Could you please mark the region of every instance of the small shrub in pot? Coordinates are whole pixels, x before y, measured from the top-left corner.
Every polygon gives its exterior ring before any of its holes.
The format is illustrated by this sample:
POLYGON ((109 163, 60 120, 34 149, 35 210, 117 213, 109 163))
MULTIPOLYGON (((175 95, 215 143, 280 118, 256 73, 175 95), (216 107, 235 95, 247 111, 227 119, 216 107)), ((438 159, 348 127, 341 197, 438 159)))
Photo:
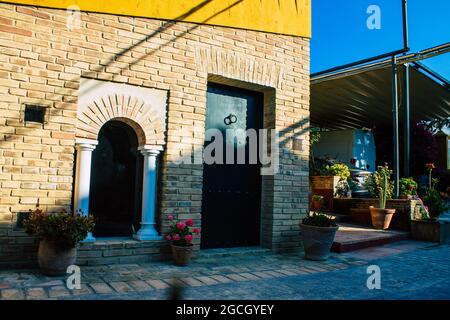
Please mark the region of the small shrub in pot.
POLYGON ((400 196, 402 198, 407 199, 412 198, 412 197, 417 195, 417 192, 418 186, 417 182, 412 179, 414 178, 402 178, 399 180, 400 196))
POLYGON ((326 260, 329 255, 331 247, 334 241, 335 235, 338 228, 334 218, 322 213, 313 212, 302 220, 300 226, 303 245, 305 252, 305 258, 312 260, 326 260))
POLYGON ((37 209, 31 212, 28 218, 24 220, 24 227, 26 232, 39 238, 38 262, 42 272, 47 275, 60 275, 65 274, 68 266, 75 263, 77 255, 77 246, 79 242, 86 238, 89 232, 92 232, 94 225, 94 220, 92 216, 84 216, 81 212, 69 213, 65 210, 55 213, 44 213, 41 209, 37 209))
POLYGON ((179 266, 184 266, 188 265, 192 256, 193 250, 193 243, 194 234, 199 235, 200 231, 198 228, 194 228, 194 223, 192 219, 188 219, 184 221, 180 221, 174 220, 173 215, 169 215, 169 232, 166 236, 166 240, 171 241, 171 247, 174 263, 179 266))
POLYGON ((312 196, 312 210, 321 210, 324 201, 324 197, 320 195, 316 195, 316 194, 312 196))

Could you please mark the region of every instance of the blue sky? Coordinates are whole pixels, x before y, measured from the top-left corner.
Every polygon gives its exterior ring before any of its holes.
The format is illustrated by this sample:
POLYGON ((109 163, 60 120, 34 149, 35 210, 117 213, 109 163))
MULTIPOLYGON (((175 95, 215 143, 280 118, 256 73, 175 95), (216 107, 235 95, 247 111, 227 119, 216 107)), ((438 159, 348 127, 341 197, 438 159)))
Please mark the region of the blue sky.
MULTIPOLYGON (((401 0, 312 0, 312 20, 311 61, 311 73, 316 72, 358 60, 399 49, 403 47, 401 4, 401 0), (369 5, 377 5, 380 10, 380 29, 368 29, 366 22, 371 14, 366 12, 369 5)), ((450 41, 450 0, 408 0, 409 44, 412 53, 450 41)), ((450 80, 450 53, 426 60, 423 63, 450 80)))

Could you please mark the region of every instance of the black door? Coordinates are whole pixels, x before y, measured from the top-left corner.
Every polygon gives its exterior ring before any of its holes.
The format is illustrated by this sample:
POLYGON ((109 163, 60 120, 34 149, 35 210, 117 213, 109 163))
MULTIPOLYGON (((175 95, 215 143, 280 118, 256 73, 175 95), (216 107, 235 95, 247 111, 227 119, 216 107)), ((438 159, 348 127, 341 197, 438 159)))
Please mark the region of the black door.
MULTIPOLYGON (((207 94, 206 129, 219 129, 223 135, 223 164, 204 164, 203 181, 202 220, 202 229, 201 248, 211 248, 258 245, 260 238, 260 209, 261 181, 259 160, 256 164, 249 164, 249 146, 248 139, 242 143, 227 141, 226 136, 226 130, 230 129, 235 132, 239 129, 246 130, 250 128, 257 129, 261 128, 263 111, 262 94, 216 85, 209 84, 207 94), (226 164, 226 144, 234 150, 234 164, 226 164), (236 160, 239 148, 245 149, 245 164, 237 164, 236 160)), ((214 142, 215 141, 205 142, 205 147, 214 142)))
POLYGON ((141 207, 142 181, 142 158, 137 149, 137 137, 133 129, 125 123, 113 120, 106 123, 100 130, 98 138, 99 143, 93 152, 91 176, 90 207, 90 212, 94 215, 96 222, 93 234, 97 237, 124 236, 131 236, 134 228, 138 228, 141 207))

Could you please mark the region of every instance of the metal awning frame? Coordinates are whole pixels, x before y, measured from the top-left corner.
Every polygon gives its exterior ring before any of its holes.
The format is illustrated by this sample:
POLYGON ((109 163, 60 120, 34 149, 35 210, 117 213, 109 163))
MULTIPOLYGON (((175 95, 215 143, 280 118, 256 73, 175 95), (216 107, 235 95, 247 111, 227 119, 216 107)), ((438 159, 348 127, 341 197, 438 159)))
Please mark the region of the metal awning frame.
POLYGON ((404 177, 409 177, 411 164, 410 161, 410 136, 411 132, 410 127, 410 63, 416 70, 420 69, 429 74, 433 80, 443 86, 450 91, 450 85, 449 81, 430 69, 420 63, 420 61, 446 53, 450 52, 450 42, 414 53, 409 53, 408 25, 407 8, 407 0, 402 0, 403 44, 403 49, 381 55, 342 66, 333 68, 317 73, 311 75, 311 85, 320 82, 349 76, 368 71, 392 67, 392 117, 393 123, 394 171, 394 192, 395 196, 399 197, 399 182, 400 178, 399 155, 399 110, 398 87, 398 74, 397 65, 404 65, 405 79, 403 86, 405 101, 405 108, 403 117, 405 124, 404 141, 405 155, 403 173, 404 177))

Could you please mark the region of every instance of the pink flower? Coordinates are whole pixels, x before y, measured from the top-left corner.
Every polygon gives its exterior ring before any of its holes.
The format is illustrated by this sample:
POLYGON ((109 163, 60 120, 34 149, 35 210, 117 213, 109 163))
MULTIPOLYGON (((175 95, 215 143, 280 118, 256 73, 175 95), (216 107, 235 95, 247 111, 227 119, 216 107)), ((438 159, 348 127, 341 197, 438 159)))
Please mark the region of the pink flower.
POLYGON ((169 214, 171 215, 168 215, 168 219, 169 221, 173 221, 174 218, 173 215, 169 214))
POLYGON ((175 234, 173 237, 174 242, 175 241, 179 241, 180 239, 180 235, 179 234, 175 234))
POLYGON ((179 230, 183 230, 185 228, 185 224, 181 222, 180 222, 176 224, 176 226, 179 230))
POLYGON ((199 235, 200 231, 198 228, 194 228, 196 229, 193 229, 193 232, 197 235, 199 235))
POLYGON ((185 239, 188 243, 191 243, 193 239, 193 236, 191 235, 187 235, 186 234, 185 239))
POLYGON ((171 241, 172 240, 172 236, 171 235, 167 235, 166 238, 166 240, 171 241))
POLYGON ((194 224, 192 219, 189 219, 185 221, 185 224, 190 227, 192 227, 194 224))

